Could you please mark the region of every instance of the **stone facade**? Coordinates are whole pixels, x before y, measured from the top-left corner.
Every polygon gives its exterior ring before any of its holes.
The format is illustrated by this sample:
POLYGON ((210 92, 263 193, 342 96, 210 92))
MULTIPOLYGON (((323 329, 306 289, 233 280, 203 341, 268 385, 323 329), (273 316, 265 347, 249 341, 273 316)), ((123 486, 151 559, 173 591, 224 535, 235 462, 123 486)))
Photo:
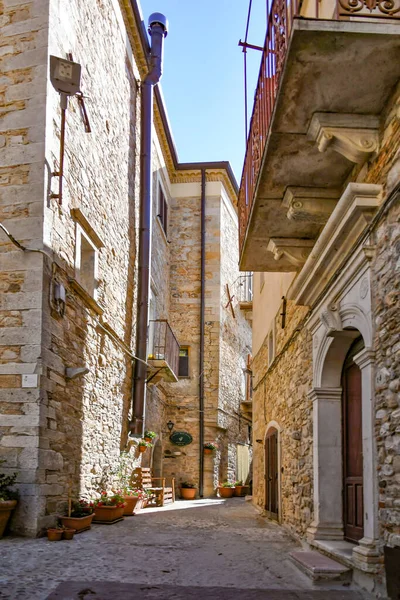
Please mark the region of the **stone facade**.
MULTIPOLYGON (((199 447, 198 417, 199 279, 200 267, 199 170, 177 170, 160 95, 156 96, 153 135, 153 209, 150 318, 168 320, 180 342, 190 345, 191 378, 171 385, 162 381, 147 387, 146 428, 157 432, 157 444, 142 456, 128 434, 131 412, 135 339, 140 162, 140 82, 147 70, 145 36, 139 9, 128 2, 114 0, 79 2, 4 0, 2 9, 0 158, 0 204, 1 222, 28 251, 19 250, 3 232, 0 238, 0 454, 7 472, 17 472, 21 500, 13 517, 12 530, 34 536, 53 524, 70 497, 91 496, 101 487, 114 482, 122 451, 126 452, 128 469, 140 464, 153 467, 155 473, 198 481, 199 447), (63 196, 57 199, 61 119, 60 98, 48 79, 49 55, 72 59, 82 66, 81 86, 91 131, 86 133, 78 97, 71 98, 67 108, 63 196), (178 458, 168 438, 167 420, 173 419, 176 428, 191 431, 194 441, 178 458), (165 235, 158 214, 160 184, 169 206, 170 227, 165 235), (182 201, 181 185, 195 190, 182 201)), ((244 398, 241 367, 250 343, 250 328, 238 311, 238 319, 227 324, 223 284, 237 280, 237 248, 236 185, 226 166, 208 164, 207 218, 206 393, 206 439, 218 440, 221 448, 214 460, 207 462, 207 494, 213 493, 218 479, 235 476, 236 442, 248 442, 239 402, 244 398), (219 423, 219 410, 226 412, 224 424, 219 423)))
POLYGON ((320 235, 331 254, 323 255, 323 244, 316 245, 316 260, 326 260, 324 273, 309 260, 304 268, 310 274, 307 283, 303 273, 257 274, 254 301, 253 369, 254 387, 253 406, 254 448, 254 500, 262 509, 266 506, 265 473, 265 438, 271 426, 278 431, 278 518, 285 527, 317 548, 326 548, 330 540, 343 540, 341 375, 345 358, 353 340, 361 335, 365 348, 353 359, 361 370, 364 503, 364 537, 353 547, 352 558, 356 581, 382 594, 384 578, 382 562, 383 546, 400 546, 400 521, 399 374, 399 261, 400 251, 399 200, 400 148, 399 93, 396 89, 382 114, 379 135, 379 150, 369 162, 354 167, 343 189, 343 198, 366 194, 377 199, 372 217, 363 220, 363 237, 357 233, 360 220, 349 233, 343 251, 344 261, 336 266, 332 238, 342 225, 337 211, 330 216, 338 219, 330 238, 323 239, 324 229, 320 235), (282 330, 282 296, 287 297, 285 326, 282 330))

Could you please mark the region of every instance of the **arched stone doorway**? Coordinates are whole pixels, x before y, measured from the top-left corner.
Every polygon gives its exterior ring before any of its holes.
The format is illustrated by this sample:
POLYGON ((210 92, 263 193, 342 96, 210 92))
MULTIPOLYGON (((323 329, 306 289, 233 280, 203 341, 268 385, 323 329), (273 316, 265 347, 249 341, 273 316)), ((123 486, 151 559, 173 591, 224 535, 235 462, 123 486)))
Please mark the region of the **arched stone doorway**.
POLYGON ((326 309, 321 313, 318 327, 314 328, 313 341, 313 388, 308 394, 313 403, 314 519, 307 532, 310 541, 351 539, 354 543, 359 536, 347 535, 344 514, 343 490, 345 481, 342 414, 343 398, 343 376, 347 358, 351 355, 351 360, 358 368, 353 370, 355 379, 360 378, 356 386, 361 385, 361 406, 362 476, 362 489, 358 489, 358 502, 357 513, 359 532, 362 536, 353 550, 353 559, 360 568, 368 570, 373 562, 380 559, 377 549, 378 530, 377 509, 377 483, 375 470, 374 405, 373 399, 374 389, 374 352, 371 347, 372 343, 372 324, 369 316, 357 305, 344 303, 334 310, 326 309), (361 338, 364 345, 359 347, 357 352, 350 352, 356 340, 361 338), (358 518, 361 509, 362 519, 358 518))

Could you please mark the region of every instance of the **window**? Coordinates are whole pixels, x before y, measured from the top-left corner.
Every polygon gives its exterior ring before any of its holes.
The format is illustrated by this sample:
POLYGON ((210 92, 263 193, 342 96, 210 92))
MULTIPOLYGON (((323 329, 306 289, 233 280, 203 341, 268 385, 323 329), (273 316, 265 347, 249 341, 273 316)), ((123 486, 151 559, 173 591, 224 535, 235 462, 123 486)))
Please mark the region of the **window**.
POLYGON ((246 401, 250 401, 252 400, 253 388, 253 377, 251 367, 252 358, 250 354, 249 354, 247 358, 247 364, 245 372, 246 384, 246 401))
POLYGON ((187 347, 180 347, 179 354, 179 363, 178 376, 181 377, 189 377, 189 348, 187 347))
POLYGON ((271 365, 275 357, 275 340, 274 329, 271 329, 271 330, 268 335, 268 367, 271 365))
POLYGON ((75 262, 76 278, 80 285, 94 298, 96 297, 97 281, 98 250, 79 225, 77 225, 76 244, 76 253, 75 262))
POLYGON ((168 218, 168 205, 161 185, 159 182, 158 193, 158 212, 157 217, 159 218, 163 231, 167 236, 168 218))

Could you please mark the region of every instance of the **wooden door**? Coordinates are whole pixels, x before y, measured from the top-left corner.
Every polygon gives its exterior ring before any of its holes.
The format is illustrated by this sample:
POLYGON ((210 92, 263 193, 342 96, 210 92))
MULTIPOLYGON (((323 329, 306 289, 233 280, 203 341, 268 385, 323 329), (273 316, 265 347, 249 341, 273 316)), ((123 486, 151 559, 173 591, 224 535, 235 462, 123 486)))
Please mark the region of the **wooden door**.
POLYGON ((278 504, 279 500, 278 489, 278 431, 274 428, 272 428, 268 431, 265 443, 265 508, 272 518, 278 519, 278 504))
POLYGON ((343 414, 343 473, 344 479, 343 483, 344 531, 345 540, 356 542, 363 537, 363 464, 362 441, 362 404, 361 381, 361 369, 353 362, 353 356, 361 350, 359 344, 355 344, 350 351, 344 365, 342 378, 343 396, 342 406, 343 414))

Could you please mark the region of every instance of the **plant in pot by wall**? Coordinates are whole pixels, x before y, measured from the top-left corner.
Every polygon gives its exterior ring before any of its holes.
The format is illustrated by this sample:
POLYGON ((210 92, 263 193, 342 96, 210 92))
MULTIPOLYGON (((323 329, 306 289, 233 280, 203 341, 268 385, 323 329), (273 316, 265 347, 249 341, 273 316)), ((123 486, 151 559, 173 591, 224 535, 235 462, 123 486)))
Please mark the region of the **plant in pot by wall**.
POLYGON ((144 433, 144 439, 147 443, 148 442, 152 443, 153 441, 157 436, 157 435, 154 431, 146 430, 144 433))
POLYGON ((234 496, 237 497, 241 497, 245 496, 247 490, 247 486, 243 485, 243 481, 239 480, 240 481, 236 481, 234 485, 235 485, 234 496))
POLYGON ((219 493, 221 498, 230 498, 233 496, 235 489, 235 484, 227 481, 224 482, 218 486, 219 493))
POLYGON ((47 531, 47 537, 49 541, 59 541, 63 538, 64 528, 62 527, 56 527, 54 528, 48 528, 47 531))
POLYGON ((101 523, 112 523, 122 519, 125 506, 124 499, 120 491, 116 493, 107 493, 107 491, 102 491, 100 497, 94 501, 94 522, 101 523))
POLYGON ((142 507, 144 498, 146 497, 145 493, 142 490, 134 488, 130 486, 124 486, 121 491, 125 505, 123 513, 124 516, 130 516, 134 515, 136 510, 138 510, 142 507))
POLYGON ((152 443, 151 442, 147 442, 145 439, 141 439, 138 444, 139 452, 143 453, 144 452, 145 452, 147 448, 152 447, 152 443))
POLYGON ((206 442, 203 447, 204 453, 209 455, 213 453, 217 448, 217 445, 211 442, 206 442))
MULTIPOLYGON (((0 473, 0 539, 3 535, 7 524, 12 512, 16 506, 19 496, 18 491, 11 489, 15 482, 17 474, 7 475, 0 473)), ((6 462, 2 460, 0 463, 6 462)))
POLYGON ((69 501, 67 516, 60 517, 61 522, 63 527, 69 529, 74 529, 78 533, 90 529, 91 523, 94 516, 94 503, 81 498, 79 501, 69 501))
POLYGON ((196 485, 193 483, 185 481, 186 482, 182 482, 180 486, 180 490, 181 498, 185 500, 191 500, 195 499, 196 493, 196 485))

